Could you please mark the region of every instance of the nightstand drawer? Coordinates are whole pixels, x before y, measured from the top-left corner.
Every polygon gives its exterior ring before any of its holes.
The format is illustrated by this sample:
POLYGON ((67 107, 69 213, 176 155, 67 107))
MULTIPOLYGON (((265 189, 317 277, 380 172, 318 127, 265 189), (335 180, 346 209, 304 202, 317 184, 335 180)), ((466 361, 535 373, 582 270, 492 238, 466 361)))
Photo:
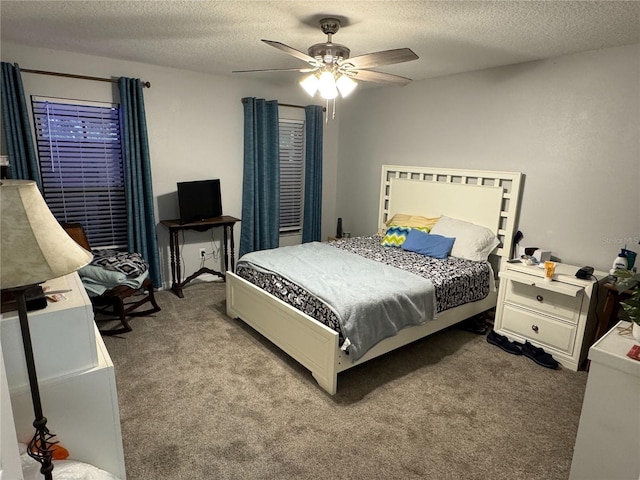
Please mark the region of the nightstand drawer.
POLYGON ((537 315, 530 311, 514 307, 509 305, 505 305, 502 320, 502 329, 506 331, 511 332, 531 340, 534 342, 546 345, 566 353, 572 355, 573 351, 577 327, 539 315, 537 315))
POLYGON ((509 278, 507 282, 507 289, 505 302, 516 305, 535 310, 541 313, 560 318, 573 323, 577 323, 581 310, 584 293, 583 289, 576 289, 575 295, 567 294, 563 292, 555 291, 533 284, 525 283, 509 278))

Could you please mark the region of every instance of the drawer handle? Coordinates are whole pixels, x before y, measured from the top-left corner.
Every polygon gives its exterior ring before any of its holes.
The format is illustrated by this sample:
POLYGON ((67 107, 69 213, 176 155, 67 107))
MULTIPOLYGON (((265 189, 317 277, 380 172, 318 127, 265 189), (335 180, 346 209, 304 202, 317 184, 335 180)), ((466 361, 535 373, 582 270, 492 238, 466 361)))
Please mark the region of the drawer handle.
POLYGON ((536 298, 539 302, 542 302, 544 299, 542 295, 537 295, 536 298))
POLYGON ((535 325, 531 325, 533 326, 531 327, 534 332, 538 333, 539 329, 539 327, 538 326, 534 324, 535 325))

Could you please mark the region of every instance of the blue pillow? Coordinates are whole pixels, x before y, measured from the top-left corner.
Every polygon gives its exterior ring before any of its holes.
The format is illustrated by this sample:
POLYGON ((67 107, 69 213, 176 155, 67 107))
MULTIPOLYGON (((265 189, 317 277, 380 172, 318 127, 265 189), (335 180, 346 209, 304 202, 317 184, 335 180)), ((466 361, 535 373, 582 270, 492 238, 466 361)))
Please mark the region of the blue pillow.
POLYGON ((447 258, 452 249, 455 240, 456 239, 435 234, 430 234, 417 230, 412 229, 408 234, 406 239, 402 246, 404 250, 410 251, 440 259, 447 258))

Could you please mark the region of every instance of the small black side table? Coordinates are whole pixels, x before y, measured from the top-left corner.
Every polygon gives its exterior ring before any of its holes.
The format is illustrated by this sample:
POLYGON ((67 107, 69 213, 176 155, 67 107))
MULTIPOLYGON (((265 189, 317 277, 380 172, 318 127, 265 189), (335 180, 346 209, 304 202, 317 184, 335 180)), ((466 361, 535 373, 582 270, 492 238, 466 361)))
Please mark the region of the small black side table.
POLYGON ((224 280, 226 277, 226 271, 229 270, 229 248, 230 246, 231 264, 231 271, 235 271, 234 240, 234 225, 241 220, 231 216, 225 215, 188 223, 181 223, 179 219, 169 220, 162 220, 160 223, 169 229, 170 237, 170 249, 172 281, 172 290, 179 298, 184 298, 183 287, 194 279, 200 275, 207 273, 219 276, 224 280), (224 272, 220 272, 204 267, 200 269, 182 281, 182 270, 180 258, 179 243, 179 231, 184 230, 206 231, 215 228, 219 228, 222 227, 224 232, 223 248, 224 252, 224 272))

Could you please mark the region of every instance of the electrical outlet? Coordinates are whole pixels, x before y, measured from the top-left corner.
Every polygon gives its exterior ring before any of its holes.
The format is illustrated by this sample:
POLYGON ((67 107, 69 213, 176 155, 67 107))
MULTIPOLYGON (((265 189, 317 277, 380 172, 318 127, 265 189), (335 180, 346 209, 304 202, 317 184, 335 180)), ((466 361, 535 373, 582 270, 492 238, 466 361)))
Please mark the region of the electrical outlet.
POLYGON ((206 250, 203 248, 202 247, 199 251, 200 254, 200 258, 203 259, 205 258, 206 254, 206 250))

